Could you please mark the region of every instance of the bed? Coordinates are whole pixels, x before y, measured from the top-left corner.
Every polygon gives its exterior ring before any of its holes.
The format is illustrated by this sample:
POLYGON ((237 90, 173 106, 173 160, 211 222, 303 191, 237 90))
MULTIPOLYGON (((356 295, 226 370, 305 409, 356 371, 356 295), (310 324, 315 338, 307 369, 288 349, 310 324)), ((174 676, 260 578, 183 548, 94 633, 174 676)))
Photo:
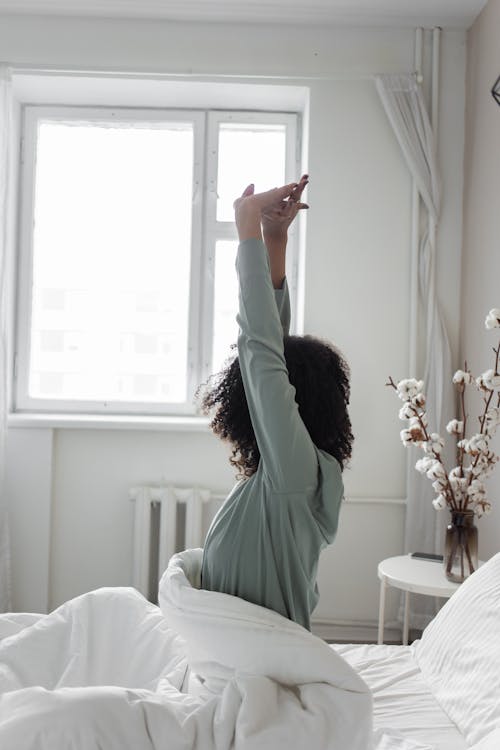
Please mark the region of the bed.
POLYGON ((432 750, 500 750, 500 554, 497 554, 461 586, 426 629, 421 639, 410 646, 341 645, 332 647, 349 662, 371 689, 374 700, 374 731, 387 728, 432 750))
POLYGON ((132 588, 103 588, 69 601, 48 615, 18 614, 0 616, 0 747, 5 750, 215 750, 462 750, 500 750, 500 553, 465 582, 426 629, 421 640, 411 646, 328 645, 299 626, 274 613, 234 597, 198 590, 201 550, 189 550, 173 558, 160 583, 159 608, 151 604, 132 588))

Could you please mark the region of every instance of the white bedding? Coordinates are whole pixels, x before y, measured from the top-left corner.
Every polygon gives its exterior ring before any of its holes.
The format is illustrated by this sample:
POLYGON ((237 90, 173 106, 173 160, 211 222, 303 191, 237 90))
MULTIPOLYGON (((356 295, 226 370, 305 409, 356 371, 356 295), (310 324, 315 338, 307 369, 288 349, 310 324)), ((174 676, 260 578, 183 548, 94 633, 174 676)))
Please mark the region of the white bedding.
MULTIPOLYGON (((230 596, 197 590, 202 550, 191 550, 173 558, 160 584, 160 608, 148 603, 135 589, 103 588, 69 601, 49 615, 13 614, 0 616, 0 750, 257 750, 456 750, 467 748, 461 733, 437 703, 415 657, 420 647, 356 645, 330 646, 278 614, 230 596)), ((473 750, 499 750, 497 731, 473 750)))
POLYGON ((189 585, 199 571, 202 551, 190 551, 173 559, 162 581, 160 596, 163 613, 132 589, 102 589, 76 598, 43 618, 31 615, 0 617, 0 626, 8 635, 0 642, 0 747, 5 750, 207 750, 275 750, 295 748, 345 750, 372 750, 371 697, 363 681, 332 649, 299 626, 270 611, 229 596, 198 590, 189 585))
POLYGON ((373 721, 375 730, 380 732, 397 731, 405 738, 422 743, 422 747, 438 750, 465 750, 468 746, 456 726, 438 704, 416 661, 414 646, 362 645, 336 645, 332 647, 348 661, 365 681, 373 693, 374 707, 373 721))

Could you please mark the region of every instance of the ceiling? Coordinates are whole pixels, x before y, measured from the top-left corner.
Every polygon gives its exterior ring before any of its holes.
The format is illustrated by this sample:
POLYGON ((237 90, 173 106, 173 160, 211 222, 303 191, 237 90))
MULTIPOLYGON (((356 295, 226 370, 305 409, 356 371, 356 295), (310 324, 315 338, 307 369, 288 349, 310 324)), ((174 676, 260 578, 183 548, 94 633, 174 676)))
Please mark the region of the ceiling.
POLYGON ((425 27, 440 26, 444 28, 469 28, 488 0, 0 0, 0 13, 18 13, 125 18, 163 19, 186 21, 213 21, 293 24, 297 23, 343 25, 352 26, 425 27))

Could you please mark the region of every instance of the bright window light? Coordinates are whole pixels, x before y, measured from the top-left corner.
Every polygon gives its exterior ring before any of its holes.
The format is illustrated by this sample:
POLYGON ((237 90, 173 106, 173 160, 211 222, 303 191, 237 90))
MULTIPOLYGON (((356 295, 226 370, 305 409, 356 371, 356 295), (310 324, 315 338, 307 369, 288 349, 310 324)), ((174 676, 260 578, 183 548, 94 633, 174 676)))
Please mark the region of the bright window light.
POLYGON ((186 400, 191 234, 193 151, 193 128, 191 123, 58 122, 40 122, 37 137, 33 251, 33 288, 29 396, 41 398, 101 401, 156 401, 181 402, 186 400))
POLYGON ((213 353, 212 359, 213 371, 217 372, 221 370, 224 363, 235 351, 231 352, 231 346, 237 342, 238 330, 236 319, 238 307, 238 288, 235 267, 235 261, 238 243, 234 241, 216 241, 214 297, 213 353))
POLYGON ((246 185, 241 182, 255 183, 255 193, 284 184, 285 176, 286 142, 286 126, 278 124, 227 123, 223 122, 220 126, 219 135, 219 157, 217 187, 217 221, 234 221, 233 201, 246 185))

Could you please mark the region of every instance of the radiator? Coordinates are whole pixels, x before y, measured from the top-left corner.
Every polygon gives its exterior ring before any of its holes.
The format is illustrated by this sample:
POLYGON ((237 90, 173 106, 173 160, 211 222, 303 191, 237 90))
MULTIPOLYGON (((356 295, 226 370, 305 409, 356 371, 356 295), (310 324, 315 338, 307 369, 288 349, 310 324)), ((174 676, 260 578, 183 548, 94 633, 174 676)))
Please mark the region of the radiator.
POLYGON ((151 601, 156 603, 159 579, 166 568, 170 557, 177 552, 191 548, 202 547, 211 519, 224 500, 226 496, 196 487, 150 486, 132 487, 129 492, 130 499, 135 502, 133 528, 133 558, 132 585, 151 601))

